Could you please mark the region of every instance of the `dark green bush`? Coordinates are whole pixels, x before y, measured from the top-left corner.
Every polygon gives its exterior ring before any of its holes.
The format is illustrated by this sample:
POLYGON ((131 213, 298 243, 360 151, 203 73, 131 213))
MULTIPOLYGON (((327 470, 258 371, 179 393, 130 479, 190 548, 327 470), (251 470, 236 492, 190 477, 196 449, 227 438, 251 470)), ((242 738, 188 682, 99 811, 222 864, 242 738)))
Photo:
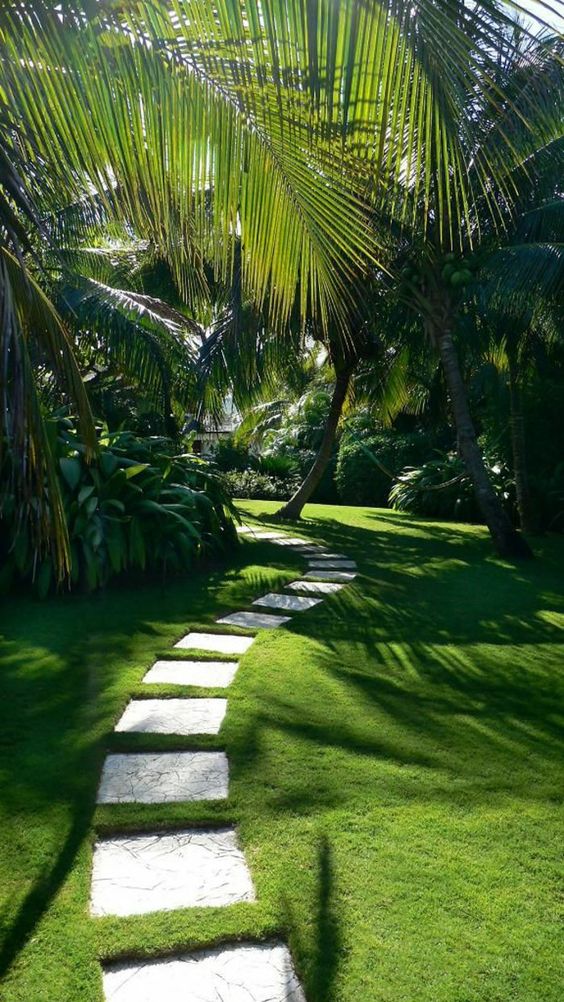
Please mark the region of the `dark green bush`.
POLYGON ((251 461, 248 449, 244 446, 238 444, 234 441, 232 435, 219 441, 213 458, 216 465, 221 471, 242 470, 247 469, 251 461))
POLYGON ((288 500, 299 484, 299 478, 293 479, 289 478, 283 479, 258 472, 254 470, 245 470, 243 471, 232 471, 225 474, 225 479, 228 489, 233 497, 253 499, 288 500))
POLYGON ((300 475, 300 463, 297 455, 281 453, 276 453, 269 452, 251 457, 251 466, 261 473, 283 480, 294 479, 300 475))
MULTIPOLYGON (((182 572, 205 551, 217 551, 235 539, 231 504, 224 481, 206 462, 192 455, 175 455, 172 442, 162 438, 139 438, 126 431, 100 434, 98 455, 94 461, 86 463, 83 447, 69 422, 64 422, 54 440, 71 554, 70 585, 93 590, 103 585, 113 576, 129 570, 141 571, 182 572)), ((6 492, 2 499, 0 527, 0 558, 5 586, 13 579, 32 583, 41 597, 57 584, 52 555, 37 555, 29 522, 18 523, 14 497, 6 492)))
MULTIPOLYGON (((389 504, 395 510, 454 521, 481 522, 482 518, 478 508, 472 485, 458 456, 451 453, 429 460, 420 467, 405 469, 389 492, 389 504)), ((513 515, 513 485, 508 470, 500 464, 491 464, 488 469, 494 487, 509 511, 513 515)))
POLYGON ((392 429, 369 435, 365 434, 353 435, 345 429, 340 444, 335 474, 335 479, 340 501, 344 504, 386 506, 391 485, 393 481, 389 474, 396 476, 404 467, 418 464, 431 455, 435 439, 423 432, 400 433, 392 429))

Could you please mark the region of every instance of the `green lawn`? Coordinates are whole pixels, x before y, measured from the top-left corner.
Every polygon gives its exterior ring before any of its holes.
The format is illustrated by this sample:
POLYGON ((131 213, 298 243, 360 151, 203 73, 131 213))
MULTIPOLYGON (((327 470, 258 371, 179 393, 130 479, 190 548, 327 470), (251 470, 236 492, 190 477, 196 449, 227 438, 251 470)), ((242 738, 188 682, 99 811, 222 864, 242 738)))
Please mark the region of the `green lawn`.
MULTIPOLYGON (((302 559, 270 543, 243 542, 233 560, 183 581, 38 603, 26 600, 5 601, 0 615, 2 788, 0 823, 3 1002, 101 1002, 99 958, 157 953, 235 938, 285 936, 311 1002, 560 1002, 563 977, 557 891, 562 840, 562 680, 564 664, 563 538, 543 542, 536 562, 516 568, 493 558, 483 529, 425 522, 380 510, 310 506, 300 531, 356 558, 361 573, 353 584, 279 631, 261 635, 245 657, 229 696, 228 715, 220 736, 196 744, 226 748, 231 762, 231 797, 224 806, 188 805, 93 807, 102 758, 108 748, 195 747, 194 740, 110 733, 129 696, 140 692, 145 669, 190 627, 209 627, 219 613, 246 606, 255 596, 295 577, 302 559), (115 919, 88 918, 91 848, 96 832, 227 821, 236 822, 258 893, 258 904, 115 919)), ((274 505, 246 503, 245 511, 265 515, 274 505)))

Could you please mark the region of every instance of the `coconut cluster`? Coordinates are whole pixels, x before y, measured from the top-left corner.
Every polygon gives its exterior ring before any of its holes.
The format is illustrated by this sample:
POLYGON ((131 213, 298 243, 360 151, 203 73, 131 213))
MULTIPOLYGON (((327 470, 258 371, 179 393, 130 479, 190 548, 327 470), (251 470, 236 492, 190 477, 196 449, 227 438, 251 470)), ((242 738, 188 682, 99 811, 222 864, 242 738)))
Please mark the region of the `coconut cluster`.
POLYGON ((478 263, 475 257, 458 257, 453 253, 449 253, 444 257, 445 262, 441 272, 442 280, 453 288, 463 288, 471 283, 474 277, 474 273, 477 269, 478 263))

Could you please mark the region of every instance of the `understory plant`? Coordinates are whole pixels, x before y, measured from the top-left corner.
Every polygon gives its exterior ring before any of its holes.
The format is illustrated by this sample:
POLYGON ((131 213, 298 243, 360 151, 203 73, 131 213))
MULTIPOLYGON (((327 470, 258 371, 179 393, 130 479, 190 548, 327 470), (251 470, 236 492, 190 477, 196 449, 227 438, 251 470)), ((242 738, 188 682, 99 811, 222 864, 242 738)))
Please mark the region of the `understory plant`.
MULTIPOLYGON (((482 519, 472 483, 460 458, 451 452, 429 460, 419 467, 403 469, 389 492, 389 504, 394 510, 451 520, 480 523, 482 519)), ((495 491, 508 515, 514 514, 514 489, 509 470, 499 462, 488 462, 487 467, 489 476, 495 491)))
POLYGON ((225 474, 225 481, 230 492, 234 497, 252 499, 287 500, 300 483, 300 477, 281 477, 265 473, 252 469, 240 470, 234 470, 225 474))
POLYGON ((420 431, 402 433, 394 429, 383 429, 370 433, 356 426, 357 422, 350 421, 342 437, 339 449, 335 478, 340 501, 344 504, 386 506, 392 479, 405 468, 422 462, 431 455, 437 436, 420 431))
POLYGON ((18 581, 31 584, 41 598, 59 585, 91 591, 104 585, 114 576, 126 571, 176 573, 186 570, 202 554, 220 551, 236 539, 232 517, 234 513, 224 481, 207 462, 191 454, 179 454, 171 440, 158 437, 141 438, 128 431, 109 432, 105 427, 99 432, 97 456, 90 461, 71 421, 65 419, 52 424, 52 450, 55 454, 68 536, 71 564, 69 577, 60 582, 52 552, 40 550, 31 532, 29 519, 20 516, 15 495, 6 488, 0 504, 0 576, 4 589, 18 581))

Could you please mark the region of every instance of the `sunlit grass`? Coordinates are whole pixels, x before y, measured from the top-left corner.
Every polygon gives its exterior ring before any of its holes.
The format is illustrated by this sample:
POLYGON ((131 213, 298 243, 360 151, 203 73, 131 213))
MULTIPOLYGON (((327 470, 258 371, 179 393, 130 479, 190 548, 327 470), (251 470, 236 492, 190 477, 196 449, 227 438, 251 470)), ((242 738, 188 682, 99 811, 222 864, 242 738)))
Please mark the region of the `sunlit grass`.
MULTIPOLYGON (((195 747, 195 740, 110 734, 129 694, 140 694, 143 673, 189 626, 209 627, 220 613, 247 605, 258 595, 292 579, 303 561, 271 543, 244 542, 233 562, 181 582, 48 602, 10 601, 2 611, 2 886, 5 961, 12 962, 3 987, 5 1002, 101 1002, 98 958, 161 952, 232 938, 283 935, 289 942, 310 1002, 482 1002, 556 1002, 560 995, 556 889, 560 849, 562 770, 561 691, 564 657, 562 580, 563 540, 549 540, 537 562, 517 569, 494 558, 481 528, 430 524, 388 512, 312 506, 299 530, 357 558, 360 574, 354 583, 279 631, 262 635, 245 656, 229 697, 229 712, 221 734, 196 745, 227 748, 231 765, 231 797, 225 805, 126 805, 93 809, 99 772, 106 748, 195 747), (94 921, 88 917, 91 846, 96 832, 226 821, 236 822, 258 893, 258 904, 94 921)), ((255 501, 246 510, 267 517, 275 506, 255 501)))

